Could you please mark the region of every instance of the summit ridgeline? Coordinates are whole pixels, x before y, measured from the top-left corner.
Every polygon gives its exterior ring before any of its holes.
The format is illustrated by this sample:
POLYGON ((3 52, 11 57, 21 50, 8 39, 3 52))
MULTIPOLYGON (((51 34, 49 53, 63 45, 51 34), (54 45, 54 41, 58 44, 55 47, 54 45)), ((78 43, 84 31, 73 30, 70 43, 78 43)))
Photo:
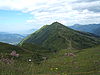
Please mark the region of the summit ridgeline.
POLYGON ((66 49, 82 49, 87 48, 100 44, 100 42, 99 38, 89 33, 82 32, 74 30, 70 28, 69 28, 66 26, 58 22, 55 22, 50 25, 46 25, 41 28, 37 31, 33 33, 24 39, 18 44, 21 46, 23 46, 25 43, 34 44, 38 45, 51 50, 55 50, 66 49))

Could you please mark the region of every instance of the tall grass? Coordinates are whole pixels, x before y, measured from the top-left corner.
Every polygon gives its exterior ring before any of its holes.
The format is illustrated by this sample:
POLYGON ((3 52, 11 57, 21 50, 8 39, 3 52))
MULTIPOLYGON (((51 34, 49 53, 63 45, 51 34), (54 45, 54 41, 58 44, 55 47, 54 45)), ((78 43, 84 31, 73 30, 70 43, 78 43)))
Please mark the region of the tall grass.
POLYGON ((39 64, 35 64, 34 62, 28 62, 26 57, 25 57, 22 59, 14 60, 14 63, 9 64, 3 63, 5 62, 0 62, 0 75, 100 75, 100 58, 99 60, 100 56, 100 47, 96 47, 98 48, 94 48, 82 50, 81 51, 77 50, 62 50, 58 52, 57 53, 52 55, 48 60, 42 61, 42 63, 38 65, 39 64), (71 52, 75 53, 76 56, 75 57, 65 56, 63 55, 67 52, 71 52))

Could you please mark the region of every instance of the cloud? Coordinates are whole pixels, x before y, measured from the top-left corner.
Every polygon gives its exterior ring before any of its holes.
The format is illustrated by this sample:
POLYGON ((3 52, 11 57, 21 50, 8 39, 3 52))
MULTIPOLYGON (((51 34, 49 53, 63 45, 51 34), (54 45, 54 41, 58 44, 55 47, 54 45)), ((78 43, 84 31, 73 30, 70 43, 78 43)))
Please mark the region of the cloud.
POLYGON ((40 27, 45 24, 49 24, 55 21, 58 21, 66 25, 71 25, 77 23, 81 23, 79 24, 84 23, 84 24, 91 23, 99 23, 100 21, 100 1, 98 0, 93 1, 95 0, 49 0, 51 1, 47 0, 0 0, 0 9, 7 10, 13 10, 22 11, 24 13, 28 13, 32 15, 34 17, 26 21, 29 24, 34 24, 34 26, 39 27, 40 27))
POLYGON ((84 1, 80 3, 75 3, 72 5, 73 9, 78 10, 82 10, 87 9, 94 12, 100 12, 100 1, 99 1, 95 0, 97 1, 85 2, 84 1))
POLYGON ((77 2, 93 2, 98 1, 100 0, 77 0, 77 2))

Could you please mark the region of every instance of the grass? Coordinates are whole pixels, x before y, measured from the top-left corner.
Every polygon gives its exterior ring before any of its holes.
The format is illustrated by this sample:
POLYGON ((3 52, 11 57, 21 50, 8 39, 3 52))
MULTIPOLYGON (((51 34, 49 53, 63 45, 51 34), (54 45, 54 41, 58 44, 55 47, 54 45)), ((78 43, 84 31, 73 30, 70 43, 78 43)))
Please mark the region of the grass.
POLYGON ((100 56, 100 46, 97 47, 88 49, 80 50, 60 50, 59 52, 55 53, 54 53, 50 56, 49 56, 48 60, 42 61, 43 62, 39 65, 33 63, 35 62, 30 62, 29 63, 28 58, 31 57, 31 54, 24 54, 20 56, 20 59, 18 59, 14 60, 14 63, 10 64, 6 64, 2 62, 0 62, 0 75, 100 75, 100 58, 99 60, 100 56), (75 57, 71 56, 67 56, 63 55, 66 53, 74 53, 76 56, 75 57))
POLYGON ((95 36, 92 34, 78 31, 71 29, 67 27, 60 23, 56 22, 55 22, 50 25, 48 25, 44 26, 37 31, 33 33, 24 39, 19 43, 19 46, 22 46, 26 44, 24 43, 34 44, 38 45, 50 50, 54 50, 69 49, 83 49, 92 47, 97 45, 100 44, 100 39, 99 39, 100 37, 96 36, 95 36))

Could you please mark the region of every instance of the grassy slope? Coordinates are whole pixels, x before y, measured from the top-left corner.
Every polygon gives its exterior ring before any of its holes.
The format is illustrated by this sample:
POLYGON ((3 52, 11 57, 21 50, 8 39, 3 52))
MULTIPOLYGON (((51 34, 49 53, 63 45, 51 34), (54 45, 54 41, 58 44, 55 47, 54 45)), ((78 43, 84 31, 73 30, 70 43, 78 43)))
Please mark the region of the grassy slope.
POLYGON ((40 74, 45 75, 59 75, 57 74, 62 75, 99 75, 100 73, 100 58, 99 60, 100 56, 100 46, 97 47, 89 49, 85 49, 80 51, 81 50, 62 50, 56 53, 57 54, 52 54, 51 58, 50 56, 49 59, 47 61, 43 61, 43 63, 39 65, 36 65, 32 62, 20 61, 16 61, 16 63, 11 65, 6 65, 2 63, 2 65, 0 65, 1 67, 0 66, 1 72, 0 70, 1 74, 2 75, 36 75, 40 74), (67 52, 72 52, 77 56, 75 57, 71 57, 65 56, 63 55, 67 52))
POLYGON ((21 52, 22 54, 23 51, 20 47, 8 44, 0 42, 0 53, 8 53, 14 50, 18 51, 16 52, 21 52))
MULTIPOLYGON (((32 44, 26 43, 22 45, 22 47, 12 45, 5 43, 0 42, 0 59, 2 55, 5 57, 9 56, 12 51, 16 51, 20 56, 20 59, 16 59, 19 61, 28 60, 30 58, 31 58, 36 55, 40 55, 41 57, 46 56, 48 57, 50 54, 52 52, 40 46, 32 44)), ((37 57, 37 59, 38 59, 38 58, 37 57)))
POLYGON ((59 51, 56 55, 52 56, 54 58, 52 59, 47 60, 44 64, 43 62, 44 65, 42 65, 42 69, 40 66, 40 71, 38 72, 46 74, 45 73, 55 74, 53 75, 58 74, 65 73, 67 75, 67 74, 70 75, 99 75, 100 71, 100 58, 99 60, 100 56, 100 46, 97 47, 89 49, 85 49, 81 51, 77 50, 63 50, 59 51), (67 52, 72 52, 76 54, 76 57, 68 57, 63 55, 67 52), (58 68, 58 70, 55 70, 55 68, 58 68))
POLYGON ((28 43, 37 44, 49 49, 49 50, 53 50, 68 49, 74 49, 72 48, 81 49, 91 47, 97 45, 99 43, 99 39, 95 36, 92 35, 92 34, 80 32, 78 31, 76 31, 65 26, 57 22, 54 23, 50 25, 43 26, 41 29, 30 35, 26 38, 23 40, 22 41, 20 44, 20 46, 24 43, 28 43))

